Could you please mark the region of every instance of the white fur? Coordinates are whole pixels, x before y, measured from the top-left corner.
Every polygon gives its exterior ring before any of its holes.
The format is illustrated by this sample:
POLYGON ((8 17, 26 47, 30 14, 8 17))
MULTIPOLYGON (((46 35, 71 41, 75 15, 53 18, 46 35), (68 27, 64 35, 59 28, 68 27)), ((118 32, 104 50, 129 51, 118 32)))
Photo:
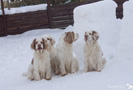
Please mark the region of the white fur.
MULTIPOLYGON (((68 43, 64 41, 64 39, 66 35, 66 33, 62 35, 59 40, 56 46, 57 50, 57 58, 59 59, 60 63, 60 72, 62 76, 66 75, 68 73, 73 73, 77 72, 79 67, 78 66, 78 61, 76 57, 74 57, 73 52, 73 44, 68 44, 68 43)), ((75 41, 78 39, 78 34, 75 34, 74 42, 75 41)))
POLYGON ((102 53, 100 45, 99 45, 97 40, 99 37, 98 33, 95 33, 93 36, 93 31, 88 31, 90 32, 85 32, 85 38, 84 53, 85 63, 84 72, 93 71, 98 71, 99 72, 103 69, 106 62, 105 58, 101 57, 103 56, 103 53, 102 53))
POLYGON ((54 47, 55 42, 54 37, 53 39, 50 35, 46 35, 43 37, 46 41, 47 39, 48 45, 48 50, 50 54, 51 67, 52 69, 55 73, 57 76, 59 73, 59 62, 57 58, 56 57, 57 55, 56 54, 57 52, 55 46, 54 47))
POLYGON ((44 48, 42 41, 42 39, 36 39, 37 43, 38 42, 35 46, 35 50, 36 49, 33 55, 33 65, 32 62, 29 66, 28 70, 27 77, 32 80, 40 80, 44 78, 48 80, 51 79, 51 73, 50 60, 50 56, 48 51, 46 51, 48 50, 44 48), (43 49, 39 50, 36 48, 38 48, 38 44, 41 44, 41 48, 43 49))

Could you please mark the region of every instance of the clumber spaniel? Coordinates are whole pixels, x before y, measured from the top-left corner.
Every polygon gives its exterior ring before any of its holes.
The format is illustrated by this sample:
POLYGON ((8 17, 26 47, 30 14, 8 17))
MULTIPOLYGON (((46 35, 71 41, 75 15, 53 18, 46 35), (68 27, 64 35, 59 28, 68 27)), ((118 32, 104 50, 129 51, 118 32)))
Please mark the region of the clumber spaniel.
POLYGON ((47 40, 45 40, 42 38, 38 38, 34 39, 31 45, 31 47, 34 51, 33 58, 30 65, 29 66, 27 76, 30 80, 42 80, 40 79, 45 78, 46 80, 50 80, 51 78, 51 73, 50 60, 50 56, 48 51, 47 50, 48 45, 47 44, 47 40))
POLYGON ((48 46, 47 50, 49 51, 50 55, 51 67, 52 69, 55 73, 57 76, 59 73, 59 62, 57 58, 56 59, 57 54, 56 56, 56 50, 55 45, 54 47, 55 42, 54 38, 49 35, 46 35, 42 37, 46 40, 47 40, 48 46))
POLYGON ((60 72, 62 76, 64 76, 68 73, 74 73, 78 71, 78 62, 76 57, 74 56, 73 51, 73 42, 77 40, 79 36, 77 36, 79 35, 73 32, 67 32, 63 34, 60 38, 56 46, 57 52, 57 58, 60 62, 60 72))
POLYGON ((93 71, 98 71, 99 72, 103 69, 106 62, 105 58, 101 57, 103 56, 102 50, 101 52, 101 47, 99 45, 97 40, 99 39, 99 36, 97 32, 95 31, 87 31, 89 32, 85 32, 84 38, 85 42, 84 49, 84 53, 85 63, 84 72, 93 71))

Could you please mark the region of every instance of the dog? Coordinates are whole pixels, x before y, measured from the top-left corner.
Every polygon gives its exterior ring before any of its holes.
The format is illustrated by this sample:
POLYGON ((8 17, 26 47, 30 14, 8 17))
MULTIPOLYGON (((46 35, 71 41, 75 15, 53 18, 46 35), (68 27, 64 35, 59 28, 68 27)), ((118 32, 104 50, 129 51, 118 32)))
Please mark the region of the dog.
POLYGON ((74 57, 73 48, 73 42, 74 42, 78 39, 79 35, 73 32, 67 32, 63 34, 60 38, 56 46, 57 52, 57 59, 59 60, 60 64, 60 73, 63 77, 64 76, 68 73, 73 73, 77 72, 79 68, 78 65, 78 61, 76 57, 75 55, 74 57))
POLYGON ((49 51, 50 55, 50 57, 51 67, 53 71, 57 76, 59 73, 59 62, 57 58, 56 59, 57 55, 56 56, 57 52, 56 49, 54 45, 55 45, 55 41, 54 38, 49 35, 46 35, 42 37, 46 40, 47 40, 48 46, 47 50, 49 51))
POLYGON ((84 55, 85 63, 84 72, 92 71, 96 71, 100 72, 104 67, 106 62, 106 60, 107 59, 103 58, 103 51, 102 53, 101 48, 98 42, 99 36, 99 34, 95 31, 87 31, 89 32, 85 32, 84 37, 85 43, 84 48, 83 52, 84 50, 84 55))
POLYGON ((47 50, 48 46, 47 44, 47 40, 45 40, 42 38, 35 38, 32 43, 31 46, 31 47, 34 51, 33 58, 28 68, 28 72, 27 75, 28 79, 32 80, 36 80, 36 81, 40 80, 44 78, 44 79, 49 80, 51 79, 51 68, 50 59, 50 55, 48 51, 47 50))

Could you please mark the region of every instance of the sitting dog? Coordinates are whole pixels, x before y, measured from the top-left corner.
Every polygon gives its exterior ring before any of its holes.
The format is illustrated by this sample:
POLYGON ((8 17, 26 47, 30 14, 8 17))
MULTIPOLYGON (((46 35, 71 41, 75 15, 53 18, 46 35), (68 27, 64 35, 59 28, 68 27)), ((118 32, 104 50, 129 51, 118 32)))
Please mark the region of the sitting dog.
POLYGON ((57 58, 60 62, 60 72, 62 76, 64 76, 68 73, 74 73, 78 71, 78 63, 77 59, 73 54, 73 42, 77 40, 79 36, 73 32, 67 32, 63 34, 60 38, 58 42, 56 47, 57 51, 57 58))
POLYGON ((51 71, 50 60, 50 56, 48 51, 47 50, 48 45, 47 44, 47 40, 42 39, 44 38, 39 39, 41 38, 38 38, 34 39, 31 45, 31 47, 34 51, 34 55, 32 56, 34 56, 32 60, 30 65, 29 66, 27 76, 30 80, 37 80, 37 81, 42 79, 45 78, 46 80, 50 80, 51 78, 51 71))
POLYGON ((59 73, 59 62, 57 58, 56 57, 56 49, 54 45, 55 43, 54 37, 53 39, 50 35, 46 35, 43 37, 46 41, 47 40, 48 47, 47 50, 49 51, 50 55, 50 57, 51 67, 55 74, 58 75, 59 73))
POLYGON ((103 54, 97 40, 99 39, 99 36, 97 32, 95 31, 87 31, 89 32, 85 32, 84 38, 85 42, 84 49, 84 53, 85 63, 84 72, 93 71, 98 71, 99 72, 103 69, 106 62, 105 58, 101 57, 103 56, 103 54))

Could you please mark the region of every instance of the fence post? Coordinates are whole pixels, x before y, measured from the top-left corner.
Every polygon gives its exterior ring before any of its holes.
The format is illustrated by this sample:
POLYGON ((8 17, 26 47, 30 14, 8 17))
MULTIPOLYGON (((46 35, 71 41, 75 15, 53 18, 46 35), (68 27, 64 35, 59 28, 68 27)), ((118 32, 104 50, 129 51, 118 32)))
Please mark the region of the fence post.
POLYGON ((6 23, 6 19, 5 15, 4 6, 3 0, 1 0, 1 5, 3 16, 3 22, 5 35, 7 35, 7 30, 6 23))
POLYGON ((47 14, 48 20, 49 28, 51 28, 51 24, 50 17, 50 0, 47 0, 47 14))
POLYGON ((112 0, 117 4, 116 11, 116 16, 117 20, 118 18, 122 19, 123 17, 123 6, 124 2, 128 1, 130 0, 112 0))
POLYGON ((8 10, 10 10, 10 5, 9 0, 7 0, 8 10))

